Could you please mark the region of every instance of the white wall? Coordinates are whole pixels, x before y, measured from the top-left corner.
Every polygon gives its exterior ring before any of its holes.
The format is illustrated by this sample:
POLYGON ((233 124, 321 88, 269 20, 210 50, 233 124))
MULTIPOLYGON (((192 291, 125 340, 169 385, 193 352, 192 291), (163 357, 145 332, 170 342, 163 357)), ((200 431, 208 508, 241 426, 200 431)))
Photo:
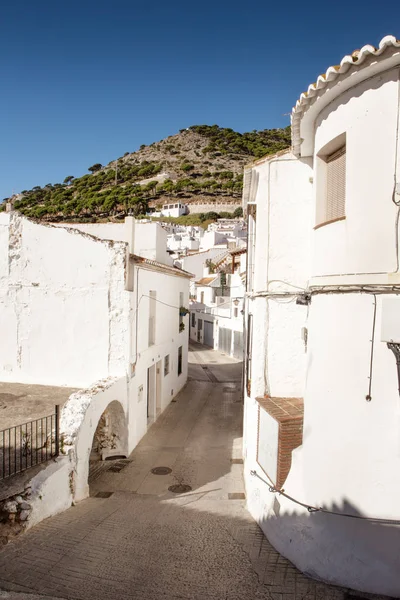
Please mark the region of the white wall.
POLYGON ((247 311, 253 314, 253 347, 258 349, 253 356, 252 396, 268 394, 281 397, 303 396, 306 363, 305 350, 301 335, 307 314, 307 307, 296 305, 295 296, 307 287, 310 271, 311 253, 309 233, 312 221, 312 172, 309 159, 298 160, 289 152, 277 159, 266 160, 255 167, 258 176, 256 233, 254 281, 254 298, 249 298, 247 311), (259 299, 256 294, 264 294, 259 299))
POLYGON ((166 250, 167 246, 167 233, 158 222, 142 222, 129 217, 126 223, 60 223, 54 224, 58 227, 76 229, 104 240, 128 242, 133 238, 133 248, 129 251, 139 256, 157 261, 162 263, 171 265, 172 261, 166 250))
POLYGON ((205 264, 208 259, 212 260, 216 257, 225 255, 227 251, 220 248, 212 248, 206 251, 179 258, 178 260, 175 260, 175 264, 180 265, 182 269, 194 275, 197 279, 202 277, 205 264))
POLYGON ((207 250, 217 245, 223 245, 227 248, 227 237, 225 233, 221 233, 214 231, 206 231, 201 239, 200 244, 200 248, 203 250, 207 250))
POLYGON ((0 224, 0 247, 2 271, 0 275, 0 323, 3 341, 0 345, 0 376, 1 380, 55 385, 84 386, 111 373, 115 374, 125 372, 124 347, 127 331, 128 298, 124 294, 125 266, 125 245, 97 241, 78 232, 37 224, 11 212, 10 227, 7 223, 8 215, 3 215, 0 224), (119 313, 110 316, 109 302, 119 304, 119 313))
MULTIPOLYGON (((291 179, 290 162, 281 173, 286 180, 281 206, 273 205, 276 172, 271 168, 270 195, 267 190, 268 174, 259 166, 257 234, 267 228, 268 236, 257 235, 255 292, 270 282, 270 289, 290 292, 290 287, 275 280, 287 281, 299 287, 306 287, 308 277, 316 291, 309 306, 298 306, 288 298, 255 299, 248 302, 247 310, 254 314, 252 397, 245 400, 245 474, 248 508, 276 548, 308 575, 359 590, 400 597, 398 541, 400 536, 399 525, 309 512, 281 496, 270 493, 266 484, 250 475, 251 468, 262 474, 256 460, 257 395, 267 393, 276 396, 305 396, 303 444, 293 452, 291 469, 284 486, 286 493, 304 503, 360 517, 400 520, 398 510, 400 455, 399 451, 400 407, 395 356, 381 340, 382 294, 376 294, 376 319, 374 328, 374 295, 336 288, 336 293, 327 293, 323 286, 389 284, 398 282, 396 246, 396 209, 392 199, 398 175, 395 171, 396 137, 398 109, 398 72, 392 71, 375 77, 345 93, 329 104, 316 121, 315 153, 337 136, 346 133, 346 219, 314 230, 316 209, 295 188, 306 191, 307 183, 291 179), (301 335, 301 326, 308 328, 307 349, 301 335), (309 258, 310 240, 313 244, 313 259, 309 258), (269 198, 270 206, 260 204, 264 198, 269 198), (299 196, 301 213, 295 213, 299 196), (367 399, 371 380, 371 402, 367 399), (305 244, 297 245, 303 235, 305 244)), ((314 197, 319 173, 314 173, 314 197)), ((299 160, 297 168, 304 171, 299 160)))
POLYGON ((131 336, 130 363, 136 365, 134 376, 130 380, 130 388, 131 406, 135 411, 135 428, 130 428, 130 439, 132 445, 136 445, 147 430, 147 369, 161 360, 161 412, 165 409, 173 398, 185 385, 187 378, 188 343, 189 331, 189 316, 184 316, 185 329, 180 333, 179 328, 179 316, 180 294, 183 293, 184 305, 187 309, 189 305, 189 279, 181 277, 167 275, 135 267, 135 276, 134 287, 138 290, 139 306, 137 314, 133 303, 131 314, 133 331, 131 336), (156 291, 156 331, 155 344, 149 347, 148 342, 148 322, 150 301, 148 297, 150 290, 156 291), (181 345, 183 349, 183 369, 182 374, 178 376, 178 349, 181 345), (164 360, 166 355, 170 355, 170 370, 168 375, 164 376, 164 360), (142 399, 139 403, 139 389, 143 385, 142 399), (137 322, 137 339, 136 336, 136 320, 137 322))
MULTIPOLYGON (((398 210, 392 200, 394 188, 394 175, 398 105, 398 70, 391 70, 359 85, 340 96, 319 115, 316 125, 315 146, 316 155, 329 141, 346 132, 346 219, 318 229, 314 232, 314 251, 313 276, 367 273, 395 272, 397 263, 395 218, 398 210)), ((315 190, 318 185, 318 167, 315 173, 315 190)), ((397 184, 400 180, 400 173, 397 173, 397 184)))
MULTIPOLYGON (((214 337, 214 342, 216 337, 215 328, 215 318, 213 314, 207 313, 204 312, 204 308, 197 308, 191 307, 190 314, 190 339, 199 343, 203 344, 204 340, 204 321, 208 322, 213 323, 214 337), (198 330, 198 322, 200 319, 203 323, 200 332, 198 330), (193 314, 195 315, 194 320, 194 325, 192 325, 193 321, 193 314)), ((196 304, 193 305, 196 306, 196 304)))

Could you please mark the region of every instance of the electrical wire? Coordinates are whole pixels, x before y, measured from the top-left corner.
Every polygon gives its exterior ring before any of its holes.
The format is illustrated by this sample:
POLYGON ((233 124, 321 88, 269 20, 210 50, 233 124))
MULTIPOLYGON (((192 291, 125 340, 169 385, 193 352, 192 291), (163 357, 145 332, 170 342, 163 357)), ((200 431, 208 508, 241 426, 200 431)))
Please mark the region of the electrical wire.
POLYGON ((331 515, 362 520, 384 524, 391 524, 400 525, 400 520, 396 520, 362 516, 363 515, 354 515, 347 513, 342 513, 335 511, 333 511, 320 507, 313 506, 300 501, 286 493, 283 489, 277 489, 270 479, 270 483, 262 478, 255 470, 251 470, 249 475, 256 477, 268 486, 270 492, 278 494, 286 498, 296 504, 306 509, 311 513, 320 512, 331 515))

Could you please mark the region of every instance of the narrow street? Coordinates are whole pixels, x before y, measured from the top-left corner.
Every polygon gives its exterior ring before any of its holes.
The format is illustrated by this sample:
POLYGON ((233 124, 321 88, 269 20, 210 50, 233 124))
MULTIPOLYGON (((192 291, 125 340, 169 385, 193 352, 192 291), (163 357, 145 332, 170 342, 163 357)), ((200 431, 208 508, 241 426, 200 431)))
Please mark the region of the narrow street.
POLYGON ((257 599, 296 600, 343 599, 347 597, 343 590, 313 581, 300 573, 273 549, 245 509, 241 454, 242 412, 240 385, 242 363, 196 344, 191 347, 188 385, 150 429, 129 459, 105 463, 91 474, 90 497, 62 514, 45 521, 0 551, 0 590, 0 598, 19 599, 49 598, 124 600, 138 599, 231 600, 257 599), (173 485, 189 486, 186 493, 176 494, 167 489, 173 485), (170 474, 158 475, 150 471, 157 467, 169 467, 170 474))

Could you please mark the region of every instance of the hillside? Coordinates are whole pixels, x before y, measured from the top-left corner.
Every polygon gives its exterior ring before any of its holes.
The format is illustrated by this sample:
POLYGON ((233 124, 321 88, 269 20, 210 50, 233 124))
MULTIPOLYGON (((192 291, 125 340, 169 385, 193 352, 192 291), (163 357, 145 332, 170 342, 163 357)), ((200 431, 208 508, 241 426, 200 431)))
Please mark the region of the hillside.
POLYGON ((71 175, 67 176, 63 183, 50 184, 24 191, 13 198, 15 209, 30 217, 46 220, 92 220, 112 218, 122 218, 127 214, 140 215, 145 213, 150 206, 155 208, 176 199, 188 204, 195 201, 209 204, 219 200, 225 203, 239 203, 242 190, 243 166, 253 159, 282 150, 290 145, 290 128, 255 131, 241 134, 230 129, 213 126, 202 125, 191 127, 165 139, 147 146, 143 145, 138 151, 126 154, 105 166, 97 163, 88 168, 89 174, 76 179, 71 175))

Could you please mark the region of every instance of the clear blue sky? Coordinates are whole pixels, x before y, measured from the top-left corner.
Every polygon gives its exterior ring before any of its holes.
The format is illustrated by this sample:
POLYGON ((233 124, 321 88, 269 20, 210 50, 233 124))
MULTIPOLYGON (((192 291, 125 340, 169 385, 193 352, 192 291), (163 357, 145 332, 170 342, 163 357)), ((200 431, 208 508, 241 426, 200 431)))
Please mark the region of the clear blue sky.
POLYGON ((81 176, 95 161, 103 164, 141 146, 163 138, 193 124, 216 124, 242 131, 285 126, 289 124, 289 112, 301 92, 332 64, 337 64, 344 55, 367 43, 377 45, 383 36, 389 34, 400 36, 400 2, 396 0, 353 2, 337 0, 334 4, 312 0, 304 4, 297 0, 237 2, 224 0, 180 1, 107 0, 58 2, 54 0, 3 0, 0 19, 1 111, 0 138, 0 199, 33 186, 61 182, 68 175, 81 176))

